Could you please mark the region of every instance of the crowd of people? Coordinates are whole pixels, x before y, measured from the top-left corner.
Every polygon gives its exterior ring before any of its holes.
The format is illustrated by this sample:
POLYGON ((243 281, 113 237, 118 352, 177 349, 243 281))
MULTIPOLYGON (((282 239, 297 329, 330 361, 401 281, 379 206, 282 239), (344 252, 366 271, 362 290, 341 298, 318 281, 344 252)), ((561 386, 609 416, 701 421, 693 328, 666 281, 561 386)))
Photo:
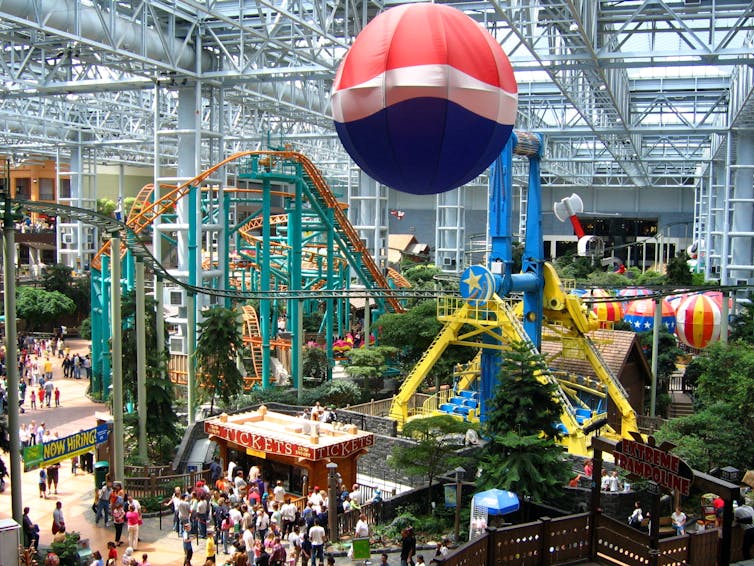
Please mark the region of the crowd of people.
MULTIPOLYGON (((176 486, 173 496, 164 504, 173 509, 173 528, 182 541, 186 566, 190 565, 194 557, 194 539, 206 540, 205 563, 217 563, 219 553, 225 556, 224 564, 244 566, 250 564, 259 566, 324 565, 326 559, 324 549, 328 539, 328 494, 315 485, 309 492, 305 506, 300 510, 287 492, 282 481, 265 481, 258 466, 251 466, 247 474, 234 463, 230 461, 226 473, 215 458, 210 467, 210 483, 199 482, 187 491, 176 486)), ((355 485, 350 489, 341 489, 338 505, 341 510, 358 509, 362 502, 359 486, 355 485)), ((369 526, 366 515, 361 514, 356 527, 357 536, 369 537, 369 526)))

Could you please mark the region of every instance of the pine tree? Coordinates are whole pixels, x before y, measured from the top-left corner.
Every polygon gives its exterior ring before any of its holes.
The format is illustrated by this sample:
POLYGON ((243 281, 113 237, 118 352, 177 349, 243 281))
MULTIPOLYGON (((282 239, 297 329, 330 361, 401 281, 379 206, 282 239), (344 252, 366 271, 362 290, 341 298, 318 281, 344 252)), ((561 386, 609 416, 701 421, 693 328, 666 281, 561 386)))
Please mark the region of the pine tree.
POLYGON ((489 439, 482 462, 482 468, 479 484, 485 488, 498 488, 508 490, 540 502, 549 495, 557 493, 567 481, 569 473, 568 467, 563 458, 563 448, 556 443, 559 436, 557 425, 560 420, 561 408, 557 398, 556 384, 539 382, 538 375, 546 369, 544 358, 530 348, 529 343, 512 343, 510 351, 503 352, 498 389, 488 408, 485 432, 489 439))

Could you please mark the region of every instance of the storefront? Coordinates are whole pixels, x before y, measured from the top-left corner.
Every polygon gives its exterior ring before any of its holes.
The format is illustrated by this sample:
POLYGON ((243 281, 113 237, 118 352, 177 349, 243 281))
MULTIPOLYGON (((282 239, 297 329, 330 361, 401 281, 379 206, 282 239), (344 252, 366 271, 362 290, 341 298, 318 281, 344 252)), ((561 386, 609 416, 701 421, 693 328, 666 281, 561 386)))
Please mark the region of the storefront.
POLYGON ((335 463, 344 486, 350 486, 356 482, 358 458, 374 444, 374 434, 356 429, 355 425, 339 423, 326 423, 269 411, 264 405, 259 410, 231 415, 222 415, 205 421, 204 428, 210 439, 218 444, 222 460, 226 466, 232 460, 247 474, 252 464, 259 467, 266 482, 281 480, 289 493, 305 494, 311 486, 328 486, 328 463, 335 463))

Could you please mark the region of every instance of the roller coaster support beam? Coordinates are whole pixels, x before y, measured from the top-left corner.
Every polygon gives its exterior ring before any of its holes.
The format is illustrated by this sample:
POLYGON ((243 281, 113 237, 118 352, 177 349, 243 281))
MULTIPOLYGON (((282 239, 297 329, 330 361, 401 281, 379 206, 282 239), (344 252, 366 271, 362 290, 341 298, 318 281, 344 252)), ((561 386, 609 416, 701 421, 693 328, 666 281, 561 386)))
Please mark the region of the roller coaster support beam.
MULTIPOLYGON (((267 390, 270 386, 270 339, 271 327, 270 323, 271 313, 271 300, 261 300, 260 305, 260 329, 262 340, 262 388, 267 390)), ((270 225, 271 209, 271 186, 268 176, 263 176, 263 186, 262 209, 263 220, 262 229, 262 258, 270 258, 270 247, 271 229, 270 225)), ((261 261, 261 289, 268 291, 272 289, 270 261, 261 261)))
POLYGON ((142 464, 146 464, 148 460, 147 445, 147 431, 146 427, 147 417, 146 368, 147 364, 146 353, 145 293, 141 291, 145 289, 145 268, 143 260, 137 258, 135 264, 135 304, 136 308, 135 319, 136 343, 137 373, 138 434, 138 452, 142 464))
POLYGON ((113 428, 113 460, 111 468, 113 473, 113 477, 122 481, 124 477, 124 455, 123 390, 122 357, 121 295, 121 240, 119 232, 112 232, 111 237, 111 260, 110 281, 111 313, 110 318, 111 326, 112 394, 113 428))
MULTIPOLYGON (((289 214, 289 221, 288 242, 291 248, 291 252, 288 257, 289 268, 288 290, 301 290, 302 280, 301 268, 302 234, 301 226, 302 218, 303 181, 300 175, 295 184, 295 198, 289 214)), ((287 320, 288 329, 292 332, 291 371, 292 384, 297 388, 297 400, 301 401, 303 388, 303 370, 302 366, 303 346, 303 301, 298 299, 288 299, 287 320)))
POLYGON ((195 421, 197 398, 196 367, 196 359, 195 355, 196 349, 196 294, 189 291, 186 296, 187 314, 187 398, 187 423, 190 427, 195 421))

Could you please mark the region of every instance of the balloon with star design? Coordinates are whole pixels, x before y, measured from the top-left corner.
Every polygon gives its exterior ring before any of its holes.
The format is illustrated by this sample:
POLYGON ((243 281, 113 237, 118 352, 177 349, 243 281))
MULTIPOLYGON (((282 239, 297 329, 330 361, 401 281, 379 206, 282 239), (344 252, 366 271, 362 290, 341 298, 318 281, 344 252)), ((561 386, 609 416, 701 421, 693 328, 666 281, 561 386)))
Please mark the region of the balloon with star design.
MULTIPOLYGON (((655 303, 654 299, 642 299, 630 303, 624 316, 624 321, 630 324, 633 330, 637 332, 651 331, 654 327, 654 313, 655 303)), ((661 302, 662 308, 662 323, 670 333, 674 332, 676 327, 676 318, 674 310, 664 298, 661 302)))

